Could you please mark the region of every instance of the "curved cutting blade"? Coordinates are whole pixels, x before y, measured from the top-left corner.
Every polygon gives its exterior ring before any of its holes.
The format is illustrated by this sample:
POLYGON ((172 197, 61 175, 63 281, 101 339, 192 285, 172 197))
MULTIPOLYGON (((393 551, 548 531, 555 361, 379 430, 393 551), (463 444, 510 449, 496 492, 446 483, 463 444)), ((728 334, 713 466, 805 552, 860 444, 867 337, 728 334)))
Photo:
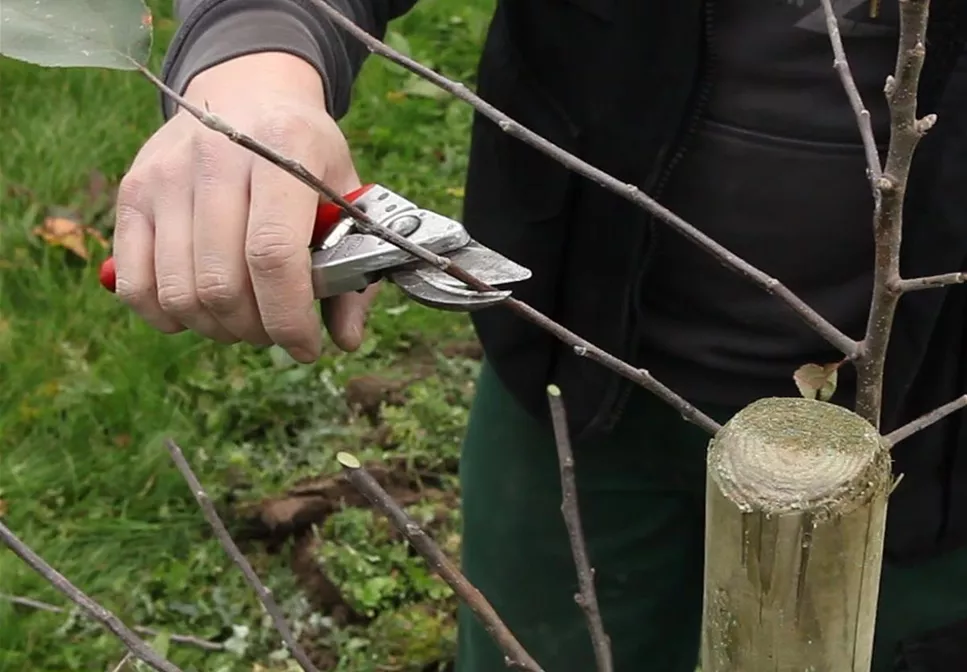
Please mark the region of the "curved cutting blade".
MULTIPOLYGON (((511 290, 480 292, 431 265, 423 263, 390 273, 388 277, 409 296, 419 303, 438 309, 467 312, 489 307, 500 303, 511 295, 511 290)), ((468 245, 446 255, 453 263, 487 284, 495 286, 529 279, 532 275, 531 270, 472 240, 468 245)))
POLYGON ((433 308, 450 311, 469 312, 492 306, 501 302, 511 295, 511 291, 507 290, 488 292, 480 292, 468 289, 438 284, 434 278, 425 278, 420 271, 395 273, 393 277, 395 283, 411 298, 421 304, 433 308))

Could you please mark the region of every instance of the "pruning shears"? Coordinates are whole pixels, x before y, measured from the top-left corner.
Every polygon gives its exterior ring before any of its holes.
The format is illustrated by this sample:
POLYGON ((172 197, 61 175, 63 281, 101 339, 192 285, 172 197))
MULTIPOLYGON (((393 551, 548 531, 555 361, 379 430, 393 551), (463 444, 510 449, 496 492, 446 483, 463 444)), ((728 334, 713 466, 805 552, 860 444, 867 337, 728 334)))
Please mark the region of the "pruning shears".
MULTIPOLYGON (((311 240, 311 275, 315 298, 323 299, 352 291, 362 291, 382 278, 393 282, 409 297, 421 304, 438 309, 468 312, 496 305, 511 295, 511 290, 478 291, 427 262, 374 235, 361 232, 355 219, 340 206, 330 202, 323 202, 318 207, 311 240)), ((462 224, 438 213, 420 207, 380 184, 367 184, 345 195, 344 200, 364 212, 373 223, 391 230, 439 256, 445 257, 474 277, 492 287, 529 279, 532 274, 530 270, 473 240, 462 224)), ((113 257, 101 265, 100 283, 113 293, 116 282, 113 257)))

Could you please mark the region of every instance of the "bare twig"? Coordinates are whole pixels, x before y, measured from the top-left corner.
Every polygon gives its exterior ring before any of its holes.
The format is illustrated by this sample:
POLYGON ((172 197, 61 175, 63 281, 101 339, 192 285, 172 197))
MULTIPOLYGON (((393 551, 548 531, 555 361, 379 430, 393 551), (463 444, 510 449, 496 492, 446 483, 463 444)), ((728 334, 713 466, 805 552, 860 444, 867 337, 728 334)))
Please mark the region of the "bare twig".
POLYGON ((418 524, 409 516, 402 509, 353 455, 343 452, 336 457, 345 471, 348 479, 394 526, 423 557, 431 569, 441 577, 471 610, 505 655, 505 663, 508 667, 529 672, 542 672, 542 668, 522 646, 481 592, 475 587, 468 580, 418 524))
POLYGON ((595 656, 597 672, 614 672, 610 638, 604 627, 598 603, 594 582, 595 571, 590 563, 581 522, 574 468, 573 452, 571 446, 566 411, 559 387, 550 384, 547 391, 553 428, 558 455, 562 490, 562 503, 561 508, 575 562, 580 592, 575 595, 575 600, 584 611, 595 656))
MULTIPOLYGON (((479 280, 446 258, 433 253, 395 232, 378 224, 361 209, 349 202, 314 175, 300 163, 282 155, 247 135, 235 129, 219 117, 192 104, 163 83, 145 67, 132 60, 133 65, 158 88, 208 128, 223 135, 233 142, 262 157, 334 202, 355 219, 361 231, 374 235, 433 265, 469 286, 480 291, 496 291, 493 287, 479 280)), ((519 316, 547 331, 571 347, 578 356, 585 356, 649 390, 674 408, 685 418, 711 434, 715 434, 721 426, 653 377, 647 370, 636 368, 587 341, 529 305, 513 298, 508 298, 501 303, 519 316)))
POLYGON ((223 548, 242 573, 268 614, 286 646, 302 669, 308 672, 319 672, 304 650, 298 643, 285 618, 270 591, 259 578, 247 559, 234 542, 223 522, 217 513, 209 497, 178 446, 170 439, 166 439, 164 443, 179 471, 188 484, 200 508, 223 548))
MULTIPOLYGON (((58 606, 30 598, 0 593, 0 601, 5 601, 15 605, 56 614, 67 614, 68 610, 58 606)), ((220 651, 225 649, 222 644, 190 635, 174 634, 169 634, 168 639, 173 643, 183 644, 210 651, 220 651)), ((160 636, 161 632, 149 627, 135 625, 131 627, 132 631, 145 636, 152 637, 160 636)))
POLYGON ((22 541, 0 521, 0 540, 16 555, 60 592, 77 605, 92 619, 114 634, 134 656, 158 672, 182 672, 179 668, 161 656, 122 622, 118 617, 85 594, 45 561, 22 541))
POLYGON ((893 484, 892 484, 888 495, 892 496, 892 495, 902 481, 905 475, 904 473, 900 473, 894 480, 893 484))
MULTIPOLYGON (((902 293, 959 284, 967 281, 967 273, 959 272, 902 280, 899 271, 900 250, 902 241, 902 212, 905 193, 914 154, 919 141, 936 124, 935 114, 917 119, 917 96, 920 75, 926 55, 925 44, 930 4, 929 0, 900 0, 900 34, 895 73, 887 78, 884 90, 891 114, 891 137, 886 165, 881 173, 873 169, 872 158, 879 162, 869 116, 851 74, 830 0, 821 0, 835 57, 834 63, 855 112, 866 152, 875 195, 874 230, 876 252, 873 295, 866 333, 856 363, 858 372, 857 412, 879 428, 885 360, 897 304, 902 293)), ((892 446, 967 406, 966 394, 934 410, 883 437, 888 446, 892 446)), ((871 4, 871 16, 877 15, 879 3, 874 0, 871 4)))
POLYGON ((131 655, 128 651, 122 658, 117 665, 113 668, 112 672, 118 672, 130 661, 131 655))
POLYGON ((942 288, 948 286, 967 282, 967 273, 963 272, 950 273, 910 279, 902 279, 897 283, 896 288, 899 292, 903 293, 927 289, 942 288))
POLYGON ((708 252, 724 265, 748 279, 761 288, 782 300, 821 336, 845 355, 852 358, 859 353, 858 343, 837 328, 780 282, 737 256, 641 191, 636 185, 623 182, 559 147, 517 122, 473 93, 464 84, 453 81, 391 48, 355 24, 325 0, 310 0, 335 23, 366 46, 369 50, 401 66, 458 98, 497 124, 503 131, 547 155, 568 168, 644 209, 708 252))
POLYGON ((884 90, 889 107, 891 120, 891 137, 884 172, 874 184, 880 195, 876 202, 874 216, 875 260, 872 301, 865 335, 856 364, 858 379, 855 411, 878 428, 880 424, 885 361, 897 305, 901 294, 897 288, 900 281, 899 267, 902 236, 902 212, 907 183, 915 150, 920 140, 935 122, 935 115, 917 119, 917 96, 919 81, 925 57, 925 40, 929 10, 929 0, 900 0, 900 38, 895 73, 887 78, 884 90))
POLYGON ((585 340, 558 323, 548 318, 527 304, 512 298, 502 302, 517 314, 546 330, 563 342, 571 346, 577 355, 587 357, 650 391, 674 408, 685 418, 711 435, 715 435, 721 428, 720 424, 656 379, 645 369, 637 368, 627 363, 585 340))
POLYGON ((884 436, 884 441, 891 447, 920 431, 942 420, 956 411, 967 408, 967 394, 958 398, 931 411, 884 436))
POLYGON ((870 113, 866 107, 853 77, 845 52, 836 16, 830 0, 821 0, 825 14, 827 27, 834 55, 834 66, 839 76, 855 115, 861 136, 866 156, 868 175, 871 181, 872 189, 875 198, 879 198, 879 190, 875 187, 876 181, 882 176, 882 165, 872 126, 870 113))

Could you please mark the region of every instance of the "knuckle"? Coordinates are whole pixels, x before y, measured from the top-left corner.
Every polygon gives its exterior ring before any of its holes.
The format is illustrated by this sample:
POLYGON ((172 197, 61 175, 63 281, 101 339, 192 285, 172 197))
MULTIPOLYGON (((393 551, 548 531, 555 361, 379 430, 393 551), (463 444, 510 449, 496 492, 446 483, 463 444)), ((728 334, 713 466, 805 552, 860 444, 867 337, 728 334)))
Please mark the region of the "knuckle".
POLYGON ((165 312, 175 315, 185 315, 197 312, 199 304, 194 292, 182 282, 172 279, 163 279, 159 281, 157 298, 160 306, 165 312))
POLYGON ((264 113, 255 124, 253 131, 255 137, 278 150, 296 147, 302 138, 311 137, 312 133, 311 123, 301 115, 283 110, 277 110, 264 113))
POLYGON ((300 246, 296 238, 295 232, 291 227, 275 224, 261 226, 251 233, 246 242, 245 252, 246 260, 253 271, 260 273, 270 273, 285 268, 300 253, 300 246))
MULTIPOLYGON (((119 199, 115 206, 115 213, 114 244, 115 250, 127 240, 133 229, 136 229, 138 222, 145 220, 147 216, 143 208, 130 201, 123 201, 119 199)), ((120 277, 118 281, 120 284, 120 277)))
POLYGON ((134 282, 123 276, 116 277, 116 295, 122 302, 136 310, 151 303, 153 287, 142 283, 134 282))
POLYGON ((150 167, 150 180, 161 188, 168 187, 182 183, 190 173, 186 164, 179 153, 172 153, 153 162, 150 167))
POLYGON ((241 298, 241 294, 238 287, 228 279, 226 274, 215 271, 202 271, 196 279, 196 294, 199 302, 204 306, 215 312, 231 310, 239 304, 241 298))
POLYGON ((118 187, 116 198, 117 217, 120 222, 139 212, 138 204, 145 200, 145 196, 150 183, 143 171, 131 171, 123 176, 118 187))
POLYGON ((192 138, 191 146, 195 165, 200 171, 203 178, 211 179, 218 176, 220 167, 225 165, 226 161, 239 160, 231 156, 233 145, 225 138, 213 132, 198 132, 192 138))

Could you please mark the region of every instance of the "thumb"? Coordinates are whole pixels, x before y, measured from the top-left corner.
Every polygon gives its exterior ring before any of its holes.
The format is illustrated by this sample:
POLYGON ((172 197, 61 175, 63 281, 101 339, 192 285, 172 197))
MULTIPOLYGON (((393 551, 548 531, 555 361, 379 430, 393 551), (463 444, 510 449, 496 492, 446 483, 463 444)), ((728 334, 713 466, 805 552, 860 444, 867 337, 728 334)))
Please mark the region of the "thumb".
POLYGON ((335 345, 345 352, 353 352, 361 346, 364 336, 365 325, 371 305, 379 289, 379 282, 370 286, 361 293, 353 292, 333 297, 322 302, 321 307, 323 320, 330 335, 335 345))

